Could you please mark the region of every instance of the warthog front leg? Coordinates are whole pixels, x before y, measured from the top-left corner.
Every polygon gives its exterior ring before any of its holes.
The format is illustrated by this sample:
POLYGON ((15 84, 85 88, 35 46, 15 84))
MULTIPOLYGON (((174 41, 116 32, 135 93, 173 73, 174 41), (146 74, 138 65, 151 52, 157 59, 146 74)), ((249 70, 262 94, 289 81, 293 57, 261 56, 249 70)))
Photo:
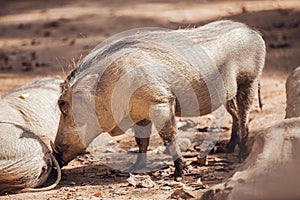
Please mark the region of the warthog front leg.
POLYGON ((233 122, 232 127, 231 137, 229 142, 226 147, 226 151, 227 153, 231 153, 235 151, 234 150, 239 141, 239 120, 236 105, 236 99, 232 99, 232 100, 227 101, 226 106, 226 108, 229 113, 232 117, 233 122))
POLYGON ((239 146, 239 158, 240 160, 244 160, 246 158, 247 154, 247 149, 246 144, 248 136, 248 126, 250 109, 253 101, 254 96, 254 92, 257 87, 257 81, 251 80, 250 80, 245 83, 240 85, 239 84, 237 95, 237 102, 240 130, 239 129, 240 134, 239 139, 240 137, 239 146))
POLYGON ((149 145, 149 142, 151 133, 151 129, 152 123, 148 120, 142 120, 134 125, 133 129, 135 134, 135 139, 137 144, 139 148, 139 152, 135 163, 130 169, 130 171, 134 171, 139 170, 146 168, 147 164, 147 149, 149 145))

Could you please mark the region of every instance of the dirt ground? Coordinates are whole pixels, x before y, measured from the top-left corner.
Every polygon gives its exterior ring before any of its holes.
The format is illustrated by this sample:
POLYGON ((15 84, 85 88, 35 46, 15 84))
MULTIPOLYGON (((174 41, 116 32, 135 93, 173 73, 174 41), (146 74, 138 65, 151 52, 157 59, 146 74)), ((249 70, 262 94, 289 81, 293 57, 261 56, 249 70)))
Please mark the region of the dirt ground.
MULTIPOLYGON (((276 121, 284 118, 285 112, 285 81, 290 71, 300 65, 300 2, 296 0, 251 0, 245 1, 237 0, 233 1, 225 0, 147 0, 109 0, 96 1, 90 0, 83 1, 75 0, 58 1, 34 0, 21 1, 13 0, 7 1, 1 0, 0 23, 0 94, 11 90, 35 79, 46 76, 59 76, 63 78, 80 58, 84 56, 99 43, 117 33, 134 28, 147 27, 160 27, 174 29, 197 26, 219 19, 231 19, 246 23, 255 28, 262 33, 267 45, 267 53, 266 64, 261 82, 261 89, 264 106, 260 113, 256 99, 250 117, 250 136, 254 136, 261 129, 269 126, 276 121)), ((166 163, 168 167, 154 171, 150 174, 152 179, 157 185, 153 188, 137 188, 128 184, 127 179, 129 175, 125 173, 120 173, 104 165, 103 159, 111 158, 115 155, 120 155, 120 159, 113 160, 122 163, 125 151, 135 152, 136 148, 133 138, 129 135, 125 135, 114 138, 109 138, 110 147, 123 149, 117 153, 110 149, 103 152, 100 142, 95 141, 89 149, 90 153, 80 156, 63 168, 63 176, 62 180, 56 189, 46 192, 0 195, 0 199, 168 199, 175 190, 182 188, 196 199, 200 198, 207 188, 222 181, 230 176, 239 165, 236 154, 228 154, 222 153, 222 146, 230 136, 231 119, 227 116, 222 134, 218 143, 219 147, 215 153, 208 155, 206 166, 199 166, 196 161, 197 149, 205 133, 193 132, 194 136, 189 150, 184 153, 188 164, 182 185, 174 183, 170 174, 175 169, 170 162, 166 163)), ((158 136, 152 136, 150 148, 150 154, 155 152, 161 144, 158 136)), ((197 119, 198 127, 205 127, 205 122, 209 121, 209 116, 197 119)))

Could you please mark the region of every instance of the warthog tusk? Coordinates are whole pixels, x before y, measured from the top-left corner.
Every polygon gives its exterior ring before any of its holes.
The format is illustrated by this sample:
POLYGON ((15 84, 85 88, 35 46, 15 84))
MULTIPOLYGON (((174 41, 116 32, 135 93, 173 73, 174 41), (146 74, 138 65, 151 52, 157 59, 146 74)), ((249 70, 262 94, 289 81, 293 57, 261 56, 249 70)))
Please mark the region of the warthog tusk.
POLYGON ((50 154, 55 167, 56 167, 57 173, 57 178, 55 182, 51 185, 43 188, 26 188, 18 192, 21 192, 19 193, 32 192, 36 192, 47 191, 55 188, 59 183, 61 179, 61 169, 55 157, 51 154, 50 154))
POLYGON ((60 154, 55 144, 50 140, 50 145, 54 153, 59 154, 60 154))

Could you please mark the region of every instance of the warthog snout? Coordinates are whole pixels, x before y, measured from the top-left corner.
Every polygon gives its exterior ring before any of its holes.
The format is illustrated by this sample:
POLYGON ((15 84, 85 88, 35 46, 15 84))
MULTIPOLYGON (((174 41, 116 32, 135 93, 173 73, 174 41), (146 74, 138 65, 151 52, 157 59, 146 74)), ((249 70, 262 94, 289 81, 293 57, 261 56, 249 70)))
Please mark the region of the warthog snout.
POLYGON ((63 166, 67 164, 63 161, 61 155, 62 157, 62 154, 57 147, 52 141, 50 141, 51 149, 52 147, 53 154, 57 161, 60 167, 64 167, 63 166))
POLYGON ((54 152, 53 153, 53 154, 57 161, 60 167, 64 167, 63 166, 67 164, 62 160, 61 155, 62 154, 58 154, 54 152))

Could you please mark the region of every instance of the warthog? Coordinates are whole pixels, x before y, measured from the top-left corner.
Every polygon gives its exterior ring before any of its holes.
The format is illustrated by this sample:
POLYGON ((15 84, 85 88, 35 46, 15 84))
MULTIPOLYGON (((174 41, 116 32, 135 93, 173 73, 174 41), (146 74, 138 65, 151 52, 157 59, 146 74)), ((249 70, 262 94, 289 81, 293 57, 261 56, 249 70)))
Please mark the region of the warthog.
POLYGON ((157 130, 168 150, 173 156, 175 167, 175 180, 181 180, 184 163, 175 140, 176 130, 176 123, 175 116, 197 116, 209 114, 224 104, 233 119, 233 125, 231 139, 228 145, 228 151, 233 151, 236 145, 239 144, 240 156, 243 157, 246 150, 245 144, 248 134, 248 116, 264 65, 265 55, 265 44, 260 34, 241 23, 225 20, 211 23, 198 28, 170 31, 160 30, 144 32, 138 30, 126 36, 114 40, 94 49, 68 77, 62 87, 62 94, 58 101, 61 112, 59 128, 55 141, 55 150, 57 158, 65 164, 84 151, 88 144, 100 133, 105 131, 114 136, 123 133, 129 128, 133 127, 139 149, 139 153, 133 169, 143 168, 146 163, 146 155, 152 123, 157 130))
POLYGON ((19 191, 39 191, 52 188, 59 182, 60 176, 60 171, 58 171, 58 179, 55 184, 45 188, 31 188, 39 186, 45 182, 52 169, 53 164, 60 170, 57 162, 50 150, 49 140, 54 141, 58 126, 60 113, 57 107, 57 101, 60 94, 60 84, 62 80, 51 78, 46 78, 30 83, 25 86, 1 96, 0 107, 0 184, 0 193, 19 191), (24 188, 26 190, 20 190, 24 188))
POLYGON ((285 118, 298 117, 300 117, 300 66, 296 68, 292 72, 287 79, 286 84, 286 114, 285 118))
POLYGON ((281 120, 274 123, 269 127, 258 132, 253 139, 253 143, 251 147, 251 151, 246 161, 238 167, 235 173, 225 181, 212 187, 202 195, 201 200, 239 200, 268 199, 299 199, 300 193, 299 187, 300 181, 299 175, 300 171, 300 158, 299 154, 300 148, 300 117, 294 117, 287 119, 281 120))

